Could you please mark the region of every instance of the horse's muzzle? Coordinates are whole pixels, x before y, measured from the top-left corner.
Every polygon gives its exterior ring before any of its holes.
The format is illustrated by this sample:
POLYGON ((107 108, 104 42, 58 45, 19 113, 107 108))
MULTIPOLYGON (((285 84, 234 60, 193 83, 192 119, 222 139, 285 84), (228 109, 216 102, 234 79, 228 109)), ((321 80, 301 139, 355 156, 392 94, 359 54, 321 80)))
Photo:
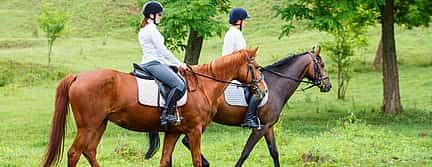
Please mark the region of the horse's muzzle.
POLYGON ((324 82, 319 86, 320 88, 320 92, 329 92, 330 91, 332 86, 331 85, 329 82, 324 82))
POLYGON ((256 96, 259 100, 260 99, 264 98, 268 91, 267 89, 262 89, 258 88, 257 90, 256 88, 256 96))

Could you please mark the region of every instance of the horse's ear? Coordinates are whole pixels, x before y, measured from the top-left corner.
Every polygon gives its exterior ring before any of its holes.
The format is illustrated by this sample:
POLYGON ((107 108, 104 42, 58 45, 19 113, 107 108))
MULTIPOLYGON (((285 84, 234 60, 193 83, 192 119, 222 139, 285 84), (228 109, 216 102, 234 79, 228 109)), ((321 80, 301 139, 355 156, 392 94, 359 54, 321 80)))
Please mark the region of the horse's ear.
POLYGON ((250 55, 255 57, 256 56, 257 56, 258 47, 254 48, 256 49, 249 49, 249 53, 250 55))
POLYGON ((319 44, 315 44, 317 45, 313 46, 313 48, 312 48, 315 55, 319 55, 320 53, 320 45, 319 44))

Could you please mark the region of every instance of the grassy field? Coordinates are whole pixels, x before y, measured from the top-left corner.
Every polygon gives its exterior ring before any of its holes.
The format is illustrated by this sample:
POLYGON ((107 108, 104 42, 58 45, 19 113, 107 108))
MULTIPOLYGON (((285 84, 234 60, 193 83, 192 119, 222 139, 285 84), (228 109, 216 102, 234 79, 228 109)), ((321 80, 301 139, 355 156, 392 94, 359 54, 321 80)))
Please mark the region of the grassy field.
MULTIPOLYGON (((326 94, 321 93, 316 89, 295 93, 286 106, 276 127, 276 137, 282 166, 432 166, 432 80, 429 73, 432 69, 432 28, 417 28, 409 30, 397 26, 396 33, 401 99, 404 110, 399 116, 390 116, 379 113, 382 100, 382 73, 370 69, 380 33, 379 26, 369 28, 368 35, 370 41, 368 47, 357 51, 353 59, 355 72, 349 86, 347 99, 343 101, 336 99, 336 88, 326 94)), ((53 69, 47 68, 47 42, 34 20, 39 1, 33 0, 27 2, 14 0, 0 2, 0 19, 4 21, 0 29, 0 135, 0 166, 38 166, 46 147, 52 117, 55 88, 58 81, 66 74, 100 68, 111 68, 126 72, 131 71, 131 62, 139 62, 141 58, 140 49, 132 30, 124 26, 121 15, 124 5, 133 4, 132 0, 119 2, 102 0, 63 2, 69 5, 73 16, 65 37, 60 39, 54 44, 53 69), (112 12, 120 16, 109 23, 113 29, 100 31, 95 24, 99 24, 96 6, 110 2, 119 7, 112 12)), ((244 32, 249 47, 260 47, 258 62, 263 65, 270 64, 290 54, 309 50, 312 45, 319 42, 323 43, 331 38, 326 34, 299 28, 288 38, 278 39, 281 23, 278 18, 271 18, 273 1, 250 0, 252 1, 234 1, 234 6, 242 6, 250 10, 252 16, 244 32)), ((98 159, 102 166, 159 166, 160 150, 152 160, 143 160, 143 154, 148 142, 145 134, 129 131, 110 123, 98 148, 98 159)), ((213 166, 233 166, 240 155, 243 146, 250 132, 246 129, 212 124, 207 130, 202 141, 202 150, 213 166)), ((254 167, 273 166, 264 141, 260 141, 244 165, 254 167)), ((214 37, 205 41, 200 63, 204 63, 219 56, 221 51, 222 37, 214 37)), ((190 154, 179 142, 174 153, 174 166, 192 166, 190 154)), ((68 128, 65 149, 69 148, 76 131, 73 116, 68 118, 68 128)), ((327 57, 328 52, 323 50, 322 56, 328 61, 327 71, 333 71, 334 67, 327 57)), ((79 166, 89 166, 83 156, 79 166)), ((335 85, 334 75, 330 72, 330 77, 335 85)), ((61 166, 65 166, 66 155, 61 166)), ((182 59, 182 53, 175 54, 182 59)))

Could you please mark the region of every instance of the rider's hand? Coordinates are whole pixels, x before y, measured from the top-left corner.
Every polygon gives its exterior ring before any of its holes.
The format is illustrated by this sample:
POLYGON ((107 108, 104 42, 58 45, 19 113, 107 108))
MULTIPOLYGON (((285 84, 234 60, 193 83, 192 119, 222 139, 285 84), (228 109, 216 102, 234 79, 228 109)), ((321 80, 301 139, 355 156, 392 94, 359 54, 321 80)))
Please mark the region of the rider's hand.
POLYGON ((181 63, 178 67, 179 68, 187 69, 187 65, 185 63, 181 63))

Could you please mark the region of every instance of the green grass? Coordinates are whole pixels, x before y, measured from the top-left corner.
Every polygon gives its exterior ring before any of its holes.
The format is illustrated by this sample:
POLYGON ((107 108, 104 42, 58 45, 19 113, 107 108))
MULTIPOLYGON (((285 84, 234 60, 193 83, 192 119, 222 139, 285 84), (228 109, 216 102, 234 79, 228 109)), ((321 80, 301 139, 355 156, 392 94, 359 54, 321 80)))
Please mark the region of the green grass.
MULTIPOLYGON (((329 73, 335 89, 325 94, 314 88, 305 92, 297 91, 286 106, 279 121, 276 125, 276 137, 282 166, 432 166, 432 82, 429 73, 432 69, 432 28, 417 28, 409 30, 397 26, 396 33, 401 99, 404 110, 399 116, 390 116, 380 113, 382 102, 382 72, 370 70, 379 37, 379 26, 372 26, 368 32, 370 43, 366 48, 357 51, 353 65, 355 72, 350 82, 346 101, 337 100, 334 73, 329 73)), ((0 135, 0 166, 38 166, 46 147, 52 117, 55 88, 59 79, 68 73, 84 71, 100 68, 111 68, 126 72, 131 71, 131 62, 139 62, 141 58, 141 51, 132 30, 123 24, 122 18, 126 18, 123 8, 135 1, 57 1, 69 6, 73 16, 66 33, 66 38, 59 38, 54 45, 52 61, 53 68, 47 67, 47 43, 43 35, 34 24, 34 15, 37 11, 39 1, 25 1, 12 0, 0 2, 0 18, 4 24, 0 28, 0 135), (115 18, 107 23, 112 29, 99 29, 101 15, 96 11, 103 9, 111 9, 115 18)), ((252 17, 248 22, 244 32, 249 47, 260 47, 258 61, 262 65, 270 64, 288 55, 310 50, 313 44, 331 39, 329 35, 315 31, 305 30, 300 27, 289 37, 278 39, 281 23, 279 18, 272 18, 273 1, 234 1, 234 6, 242 6, 250 10, 252 17)), ((160 150, 151 160, 143 160, 143 154, 147 146, 146 134, 129 131, 110 123, 98 148, 98 159, 102 166, 157 166, 161 154, 160 150)), ((213 166, 233 166, 239 157, 250 131, 245 129, 212 124, 207 130, 202 140, 202 150, 213 166)), ((265 141, 259 141, 244 166, 272 166, 272 161, 267 150, 265 141)), ((204 42, 200 63, 204 63, 221 55, 222 37, 212 37, 204 42)), ((175 166, 192 166, 190 154, 179 142, 173 156, 175 166)), ((73 140, 76 130, 73 118, 70 114, 65 147, 66 152, 73 140)), ((326 55, 330 53, 323 49, 322 55, 327 62, 328 71, 333 71, 332 63, 326 55)), ((83 156, 80 161, 80 166, 89 166, 83 156)), ((182 53, 175 53, 182 60, 182 53)), ((62 166, 66 166, 64 154, 62 166)))

